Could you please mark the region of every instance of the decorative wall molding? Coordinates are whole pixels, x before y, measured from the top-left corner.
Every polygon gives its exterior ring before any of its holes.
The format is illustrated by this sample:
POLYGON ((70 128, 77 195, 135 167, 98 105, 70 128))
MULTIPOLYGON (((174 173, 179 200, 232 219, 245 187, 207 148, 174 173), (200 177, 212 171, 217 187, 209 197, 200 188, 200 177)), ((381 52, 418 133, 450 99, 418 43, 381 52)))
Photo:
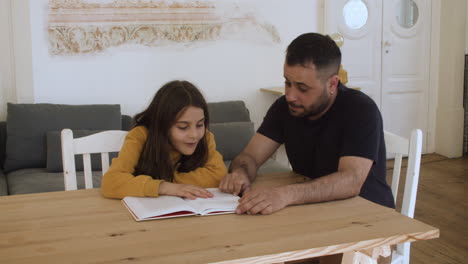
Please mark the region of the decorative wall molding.
POLYGON ((214 3, 197 1, 189 2, 176 2, 129 0, 116 0, 105 3, 97 3, 81 0, 49 0, 48 26, 49 40, 49 52, 54 55, 65 55, 100 52, 108 48, 128 44, 138 44, 148 46, 159 46, 177 43, 191 43, 199 41, 210 41, 237 38, 243 41, 249 41, 242 32, 255 30, 256 34, 250 34, 254 38, 262 38, 270 43, 277 43, 281 40, 275 27, 268 23, 261 23, 251 14, 230 13, 230 17, 223 17, 214 3))
POLYGON ((176 2, 156 1, 146 0, 148 1, 128 0, 114 0, 110 2, 95 2, 79 0, 50 0, 49 5, 51 9, 84 9, 107 8, 205 8, 214 7, 212 3, 208 2, 201 1, 185 2, 176 2))

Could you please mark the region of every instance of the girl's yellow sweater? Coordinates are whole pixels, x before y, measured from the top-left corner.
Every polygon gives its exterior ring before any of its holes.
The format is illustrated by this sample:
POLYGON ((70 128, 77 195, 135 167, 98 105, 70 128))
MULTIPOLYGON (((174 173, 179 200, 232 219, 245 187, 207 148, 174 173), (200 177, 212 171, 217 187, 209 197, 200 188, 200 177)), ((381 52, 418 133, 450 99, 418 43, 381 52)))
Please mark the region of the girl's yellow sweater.
MULTIPOLYGON (((114 158, 110 167, 103 177, 101 187, 102 196, 109 198, 122 198, 126 196, 149 197, 159 197, 159 186, 162 180, 156 180, 148 175, 133 175, 148 136, 148 130, 142 126, 138 126, 130 130, 127 135, 123 146, 117 158, 114 158)), ((174 183, 190 184, 206 188, 213 187, 218 187, 221 179, 227 172, 222 156, 216 149, 216 145, 213 134, 207 130, 206 134, 208 145, 208 159, 205 165, 189 172, 174 172, 174 183)), ((181 157, 180 153, 174 151, 169 154, 175 165, 181 157)))

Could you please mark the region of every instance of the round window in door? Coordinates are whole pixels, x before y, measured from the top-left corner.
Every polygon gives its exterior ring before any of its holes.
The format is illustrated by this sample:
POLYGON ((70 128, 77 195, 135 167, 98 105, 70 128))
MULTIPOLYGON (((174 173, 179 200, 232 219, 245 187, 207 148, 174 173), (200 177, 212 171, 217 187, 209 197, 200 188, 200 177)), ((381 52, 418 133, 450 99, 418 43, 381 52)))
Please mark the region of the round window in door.
POLYGON ((417 4, 412 0, 402 0, 397 3, 395 12, 396 16, 396 19, 398 23, 401 27, 409 29, 415 25, 418 19, 419 15, 419 10, 417 4))
POLYGON ((350 0, 344 5, 343 10, 343 15, 345 23, 350 29, 359 29, 363 27, 367 22, 369 13, 368 14, 368 9, 365 3, 361 0, 350 0))

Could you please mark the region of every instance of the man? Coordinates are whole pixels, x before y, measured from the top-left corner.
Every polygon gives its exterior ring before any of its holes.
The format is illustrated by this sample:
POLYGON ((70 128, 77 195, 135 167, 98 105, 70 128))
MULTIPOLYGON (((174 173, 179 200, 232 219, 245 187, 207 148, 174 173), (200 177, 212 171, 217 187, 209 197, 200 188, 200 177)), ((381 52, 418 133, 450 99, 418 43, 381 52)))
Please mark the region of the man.
POLYGON ((338 73, 341 62, 341 51, 330 37, 314 33, 307 33, 298 37, 288 46, 284 65, 285 95, 279 98, 270 108, 257 132, 243 151, 233 160, 228 173, 223 179, 219 187, 222 191, 235 194, 243 193, 236 213, 259 214, 270 214, 289 205, 312 203, 350 198, 359 195, 369 200, 385 206, 395 208, 392 192, 385 179, 386 159, 382 120, 381 114, 372 99, 363 93, 346 87, 340 83, 338 73), (250 185, 255 179, 257 170, 278 148, 281 144, 285 144, 286 153, 294 171, 313 180, 303 183, 272 188, 250 189, 250 185))

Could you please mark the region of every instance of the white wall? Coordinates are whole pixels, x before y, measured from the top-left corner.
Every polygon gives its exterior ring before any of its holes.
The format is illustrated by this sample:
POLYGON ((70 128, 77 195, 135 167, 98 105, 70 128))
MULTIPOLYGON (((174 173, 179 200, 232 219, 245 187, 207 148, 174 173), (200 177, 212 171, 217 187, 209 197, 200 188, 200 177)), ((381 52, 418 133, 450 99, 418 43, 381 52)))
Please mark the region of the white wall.
POLYGON ((122 113, 132 115, 143 109, 161 85, 173 79, 186 79, 195 83, 204 93, 208 101, 244 100, 250 110, 252 119, 259 125, 267 108, 275 98, 258 90, 263 87, 283 85, 282 68, 285 48, 292 39, 304 32, 320 31, 321 21, 320 0, 296 0, 293 5, 290 1, 277 0, 233 1, 241 5, 247 2, 251 10, 256 10, 262 19, 274 25, 277 29, 282 41, 277 44, 272 44, 246 40, 221 40, 214 42, 197 43, 189 46, 176 44, 169 47, 118 47, 107 50, 101 54, 70 56, 51 56, 48 51, 47 30, 47 0, 30 0, 32 53, 33 75, 32 73, 34 102, 74 104, 113 103, 122 105, 122 113))
POLYGON ((12 44, 11 19, 10 13, 11 9, 11 0, 0 0, 0 70, 0 120, 6 120, 6 108, 7 102, 16 102, 16 97, 14 79, 14 66, 12 44))
POLYGON ((468 3, 464 3, 466 4, 466 9, 465 16, 466 20, 465 31, 465 54, 468 54, 468 3))
POLYGON ((454 0, 450 1, 441 1, 440 21, 439 76, 439 81, 436 129, 436 152, 450 158, 463 156, 463 122, 464 118, 463 99, 464 65, 465 33, 466 33, 465 22, 465 16, 466 4, 465 0, 454 0))
POLYGON ((17 103, 34 103, 34 87, 32 67, 31 29, 30 8, 28 0, 11 0, 11 13, 13 48, 14 68, 15 74, 14 76, 16 100, 17 103))

